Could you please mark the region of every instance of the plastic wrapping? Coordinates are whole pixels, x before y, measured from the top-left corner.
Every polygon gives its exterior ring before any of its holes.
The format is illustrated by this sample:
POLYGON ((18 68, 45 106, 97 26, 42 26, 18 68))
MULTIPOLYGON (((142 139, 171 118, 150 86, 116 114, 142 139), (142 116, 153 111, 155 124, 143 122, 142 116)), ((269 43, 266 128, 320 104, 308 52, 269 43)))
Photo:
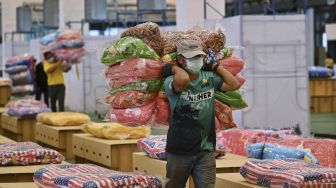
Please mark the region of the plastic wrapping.
POLYGON ((101 62, 106 65, 112 65, 129 59, 140 58, 150 59, 154 60, 158 60, 159 56, 156 54, 154 50, 149 47, 141 40, 136 38, 130 37, 125 37, 120 39, 111 47, 105 49, 101 58, 101 62))
POLYGON ((140 149, 144 152, 151 158, 166 160, 166 154, 165 150, 166 146, 166 139, 167 141, 166 135, 160 135, 156 136, 152 136, 138 140, 137 144, 140 149))
POLYGON ((6 105, 7 110, 7 114, 12 116, 21 117, 33 117, 40 113, 45 112, 51 112, 51 109, 47 107, 47 105, 42 102, 34 100, 28 99, 19 99, 21 100, 11 101, 6 105))
POLYGON ((248 145, 248 153, 250 158, 265 159, 283 159, 292 158, 296 159, 305 160, 309 163, 316 164, 318 164, 318 161, 313 154, 305 150, 276 145, 269 143, 255 143, 257 144, 252 144, 248 145))
POLYGON ((84 48, 67 48, 65 49, 58 49, 54 51, 53 51, 56 57, 64 60, 68 62, 73 62, 71 63, 79 62, 82 57, 85 56, 86 51, 85 50, 84 48))
MULTIPOLYGON (((185 32, 167 32, 162 35, 163 41, 163 48, 161 56, 167 55, 168 54, 173 53, 177 51, 177 46, 184 40, 196 40, 202 42, 202 40, 197 36, 193 34, 185 32)), ((207 49, 204 43, 202 43, 202 47, 205 52, 206 52, 207 49)))
POLYGON ((60 33, 61 32, 53 32, 55 33, 51 33, 47 35, 46 35, 39 40, 40 44, 44 46, 45 46, 53 42, 59 37, 60 33))
POLYGON ((149 93, 140 91, 127 90, 129 91, 124 91, 110 95, 105 98, 105 102, 114 108, 133 108, 142 106, 152 101, 157 96, 157 92, 153 92, 149 93))
POLYGON ((109 120, 132 126, 146 125, 150 123, 151 120, 154 113, 155 107, 155 101, 153 101, 143 106, 135 108, 122 109, 118 109, 112 108, 110 109, 107 116, 108 116, 109 120))
POLYGON ((158 125, 169 126, 169 122, 170 110, 169 102, 167 100, 157 97, 156 100, 156 110, 154 120, 154 125, 158 125))
POLYGON ((45 124, 53 126, 78 126, 89 122, 90 121, 90 117, 88 115, 76 112, 51 112, 47 113, 42 113, 38 114, 37 119, 37 121, 42 123, 45 124))
POLYGON ((232 112, 231 108, 227 105, 218 101, 219 100, 215 100, 215 112, 216 116, 219 121, 221 127, 217 127, 217 132, 218 131, 223 130, 229 128, 233 128, 237 127, 237 126, 233 120, 232 112), (219 128, 219 130, 218 129, 219 128))
POLYGON ((239 74, 237 74, 236 76, 235 74, 235 78, 239 81, 240 85, 240 87, 241 87, 245 84, 246 80, 244 77, 239 74))
POLYGON ((25 65, 17 65, 19 66, 14 66, 6 68, 5 71, 6 73, 10 74, 14 74, 19 73, 25 71, 29 70, 27 69, 29 68, 25 65))
POLYGON ((133 139, 137 139, 146 137, 150 135, 150 128, 145 126, 131 127, 125 126, 121 124, 117 123, 110 122, 108 123, 95 123, 91 122, 84 125, 84 130, 89 133, 96 137, 101 138, 103 138, 113 140, 133 139))
POLYGON ((33 78, 30 71, 28 70, 26 70, 26 71, 14 74, 10 74, 9 76, 12 81, 13 86, 21 85, 25 85, 30 84, 33 82, 33 78))
POLYGON ((250 144, 262 142, 266 142, 267 136, 263 131, 259 130, 247 130, 235 128, 232 129, 224 130, 217 133, 217 142, 219 142, 223 144, 227 150, 234 154, 246 156, 248 156, 247 147, 250 144))
POLYGON ((54 150, 40 146, 38 144, 31 142, 19 142, 15 143, 0 143, 0 166, 17 165, 30 165, 49 164, 54 163, 52 164, 61 163, 64 158, 61 154, 54 150))
POLYGON ((309 77, 314 78, 324 78, 331 77, 336 74, 335 73, 333 69, 330 69, 325 67, 317 66, 312 66, 314 67, 310 67, 308 71, 309 75, 309 77))
POLYGON ((156 53, 160 55, 162 50, 163 43, 162 38, 160 32, 160 27, 156 23, 150 22, 146 22, 148 23, 139 24, 135 26, 128 29, 121 34, 121 37, 128 37, 126 36, 138 38, 144 41, 144 43, 151 47, 151 48, 155 50, 156 53))
POLYGON ((136 173, 132 173, 120 172, 111 170, 98 166, 91 164, 68 164, 64 165, 50 165, 44 168, 39 169, 34 173, 33 180, 39 187, 44 188, 49 188, 51 187, 56 188, 79 187, 83 188, 114 187, 125 187, 129 188, 133 187, 154 188, 159 188, 164 187, 162 182, 164 181, 151 175, 144 175, 136 173))
POLYGON ((220 60, 231 57, 235 50, 234 48, 230 47, 224 47, 224 48, 220 50, 220 51, 216 53, 216 59, 219 60, 220 60))
POLYGON ((12 91, 11 91, 13 95, 23 95, 32 94, 34 89, 33 85, 29 85, 31 84, 27 85, 21 85, 12 87, 12 91))
POLYGON ((283 146, 288 146, 300 149, 304 149, 311 152, 318 160, 321 166, 330 167, 336 168, 336 140, 328 139, 303 138, 297 137, 293 137, 295 138, 289 138, 282 140, 273 138, 269 138, 268 137, 267 142, 271 142, 271 143, 283 146))
POLYGON ((164 80, 162 79, 155 79, 157 80, 141 81, 143 82, 134 83, 130 85, 126 85, 119 88, 113 89, 110 90, 110 94, 113 94, 125 91, 132 90, 136 91, 151 92, 156 92, 160 90, 164 80))
POLYGON ((29 54, 20 54, 22 55, 12 56, 8 57, 6 63, 6 64, 10 65, 11 64, 13 65, 14 63, 14 65, 21 62, 31 61, 33 58, 33 56, 29 54))
POLYGON ((251 160, 246 163, 242 166, 240 170, 240 174, 250 183, 266 187, 289 187, 293 188, 312 187, 334 187, 336 183, 335 181, 336 173, 336 169, 324 168, 318 165, 306 163, 305 161, 296 159, 268 159, 266 160, 251 160))
POLYGON ((244 67, 245 63, 241 58, 235 56, 231 56, 229 57, 224 59, 220 61, 220 66, 221 66, 234 75, 236 75, 242 71, 244 67))
POLYGON ((158 61, 148 59, 138 58, 136 59, 132 59, 124 61, 119 64, 108 67, 105 72, 105 76, 110 79, 117 79, 127 77, 133 77, 149 79, 152 78, 152 79, 161 77, 163 64, 158 61))
POLYGON ((195 27, 190 30, 188 30, 188 33, 198 36, 202 41, 205 45, 207 49, 210 48, 215 52, 219 52, 222 48, 223 50, 226 40, 226 38, 223 32, 223 30, 219 29, 215 31, 210 31, 204 28, 196 27, 195 27))
POLYGON ((234 109, 242 109, 247 107, 247 103, 246 102, 240 93, 239 90, 235 90, 237 91, 228 91, 224 93, 223 92, 215 91, 215 99, 230 106, 234 109))
POLYGON ((11 79, 3 77, 0 77, 0 86, 10 86, 12 83, 11 79))

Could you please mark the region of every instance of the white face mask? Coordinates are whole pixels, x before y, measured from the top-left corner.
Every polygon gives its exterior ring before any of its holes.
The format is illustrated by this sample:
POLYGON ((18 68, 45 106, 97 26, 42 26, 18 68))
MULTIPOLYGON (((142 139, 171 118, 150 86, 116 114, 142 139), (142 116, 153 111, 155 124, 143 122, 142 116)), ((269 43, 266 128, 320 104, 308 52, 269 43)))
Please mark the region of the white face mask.
POLYGON ((51 57, 47 60, 50 62, 55 62, 55 57, 51 57))
POLYGON ((203 57, 198 57, 196 58, 186 59, 187 66, 186 69, 189 73, 194 74, 195 74, 199 73, 203 65, 203 57))

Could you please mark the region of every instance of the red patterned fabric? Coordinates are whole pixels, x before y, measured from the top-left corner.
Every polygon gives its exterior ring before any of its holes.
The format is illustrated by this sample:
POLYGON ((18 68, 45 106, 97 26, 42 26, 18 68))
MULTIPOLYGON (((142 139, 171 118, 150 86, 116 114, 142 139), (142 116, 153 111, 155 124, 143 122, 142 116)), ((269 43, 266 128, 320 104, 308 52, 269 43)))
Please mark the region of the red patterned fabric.
POLYGON ((170 109, 169 102, 167 100, 157 97, 156 100, 156 109, 154 121, 154 125, 162 125, 167 126, 169 125, 169 121, 170 109))
POLYGON ((127 90, 129 91, 124 91, 110 95, 105 98, 105 102, 110 105, 111 105, 112 108, 131 108, 140 107, 154 100, 157 95, 158 95, 157 92, 148 93, 146 92, 131 90, 127 90))
POLYGON ((227 105, 218 101, 219 100, 215 100, 215 108, 216 118, 217 118, 219 122, 219 126, 216 126, 216 131, 225 130, 223 129, 232 128, 236 128, 237 126, 233 120, 232 109, 227 105))
POLYGON ((54 150, 42 147, 35 143, 31 142, 19 142, 17 143, 8 143, 0 144, 0 166, 11 165, 27 165, 44 164, 57 163, 61 163, 64 157, 61 154, 54 150))
POLYGON ((325 168, 318 165, 310 164, 302 160, 294 159, 268 159, 266 160, 252 160, 243 165, 240 170, 240 174, 250 183, 255 184, 266 187, 283 188, 301 188, 305 187, 316 188, 336 188, 336 168, 325 168))
POLYGON ((143 175, 132 173, 127 173, 115 171, 107 169, 91 164, 70 164, 68 165, 50 165, 45 168, 40 169, 35 172, 33 177, 34 181, 39 187, 48 188, 64 188, 68 187, 75 188, 107 188, 116 187, 131 188, 135 187, 142 188, 159 188, 163 187, 161 181, 157 178, 153 176, 149 175, 143 175))
POLYGON ((230 72, 234 75, 235 75, 241 72, 244 67, 245 61, 240 58, 235 56, 231 56, 231 57, 226 58, 220 61, 220 65, 230 72))

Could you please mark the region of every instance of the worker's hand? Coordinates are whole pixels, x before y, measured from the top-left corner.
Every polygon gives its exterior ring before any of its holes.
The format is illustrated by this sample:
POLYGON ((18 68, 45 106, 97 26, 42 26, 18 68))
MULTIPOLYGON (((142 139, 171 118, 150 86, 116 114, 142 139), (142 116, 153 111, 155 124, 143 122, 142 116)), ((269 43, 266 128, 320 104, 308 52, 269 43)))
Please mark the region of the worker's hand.
POLYGON ((203 60, 204 64, 203 66, 203 70, 208 71, 212 71, 213 65, 218 61, 216 55, 211 49, 212 48, 208 48, 208 51, 210 53, 206 56, 205 57, 203 60))

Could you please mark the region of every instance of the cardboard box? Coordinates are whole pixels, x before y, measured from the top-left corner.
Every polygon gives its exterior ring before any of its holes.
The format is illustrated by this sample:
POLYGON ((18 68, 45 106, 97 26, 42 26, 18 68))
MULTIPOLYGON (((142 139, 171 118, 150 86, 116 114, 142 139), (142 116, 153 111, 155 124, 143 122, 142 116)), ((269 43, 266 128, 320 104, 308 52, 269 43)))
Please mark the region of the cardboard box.
MULTIPOLYGON (((43 168, 47 166, 48 165, 32 165, 30 166, 8 166, 0 167, 0 181, 1 183, 20 182, 33 182, 33 176, 34 172, 41 168, 43 168)), ((65 162, 64 162, 61 164, 69 164, 65 162)))
POLYGON ((4 135, 16 141, 35 141, 35 126, 36 122, 35 118, 20 118, 8 115, 4 113, 1 116, 1 126, 3 130, 4 128, 4 135))
POLYGON ((37 124, 36 122, 35 137, 36 141, 45 145, 50 148, 56 149, 58 151, 67 158, 72 158, 74 157, 73 153, 72 144, 72 135, 77 133, 81 133, 82 131, 83 126, 69 126, 59 127, 46 125, 38 122, 37 124))
MULTIPOLYGON (((149 158, 145 153, 141 152, 135 152, 137 153, 133 153, 133 171, 135 172, 146 173, 154 175, 156 175, 164 177, 166 176, 166 161, 155 159, 149 158)), ((246 157, 228 153, 227 152, 226 156, 216 159, 216 173, 226 173, 239 172, 240 167, 244 164, 250 159, 246 157)), ((191 177, 189 187, 192 188, 194 187, 193 182, 191 177)))
POLYGON ((15 141, 8 138, 4 136, 0 135, 0 143, 6 143, 15 142, 15 141))
POLYGON ((230 188, 262 188, 262 186, 260 186, 248 183, 239 173, 219 173, 221 174, 216 174, 216 188, 223 188, 227 187, 230 188))
POLYGON ((73 150, 75 157, 76 162, 92 162, 96 164, 102 165, 111 169, 126 172, 132 171, 132 153, 140 150, 136 146, 138 139, 116 140, 107 140, 94 137, 89 134, 73 134, 73 150))
POLYGON ((0 188, 38 188, 38 187, 35 183, 31 182, 24 182, 22 183, 0 183, 0 188))
POLYGON ((6 110, 6 108, 2 107, 0 107, 0 134, 3 135, 3 131, 4 132, 2 128, 1 127, 1 116, 6 110))
POLYGON ((310 104, 311 108, 310 106, 311 112, 325 113, 329 113, 336 112, 336 96, 328 96, 326 97, 311 97, 310 104))
POLYGON ((9 102, 11 94, 11 87, 8 85, 0 85, 0 106, 4 106, 9 102))

